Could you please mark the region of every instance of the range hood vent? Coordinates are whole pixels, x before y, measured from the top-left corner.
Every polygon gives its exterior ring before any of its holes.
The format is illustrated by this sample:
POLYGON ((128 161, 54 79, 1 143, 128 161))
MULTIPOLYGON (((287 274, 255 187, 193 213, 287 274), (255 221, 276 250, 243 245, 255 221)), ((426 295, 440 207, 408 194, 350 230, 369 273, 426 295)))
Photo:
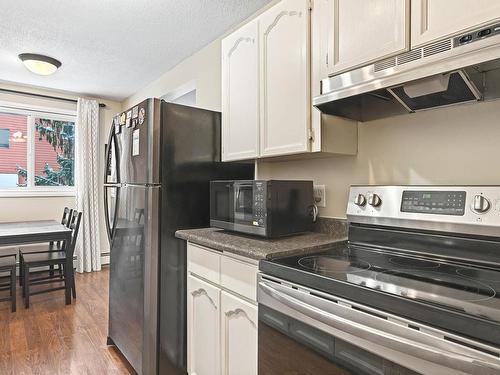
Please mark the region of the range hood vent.
POLYGON ((361 121, 368 121, 406 113, 483 100, 492 100, 500 98, 500 23, 418 48, 355 70, 330 77, 321 82, 322 95, 314 99, 314 105, 324 113, 361 121))

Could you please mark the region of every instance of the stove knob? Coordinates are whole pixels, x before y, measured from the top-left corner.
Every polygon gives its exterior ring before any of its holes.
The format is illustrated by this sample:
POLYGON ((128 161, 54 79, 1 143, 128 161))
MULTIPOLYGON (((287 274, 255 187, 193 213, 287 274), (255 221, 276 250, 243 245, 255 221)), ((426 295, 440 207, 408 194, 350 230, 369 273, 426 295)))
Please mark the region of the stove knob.
POLYGON ((382 201, 381 199, 377 194, 373 193, 374 194, 370 194, 368 198, 368 204, 374 207, 377 207, 381 205, 382 201))
POLYGON ((357 194, 357 195, 354 200, 354 203, 358 206, 364 206, 366 203, 366 197, 362 194, 357 194))
POLYGON ((484 213, 488 211, 490 209, 491 205, 490 201, 482 195, 475 195, 473 199, 473 201, 472 208, 474 212, 479 213, 484 213))

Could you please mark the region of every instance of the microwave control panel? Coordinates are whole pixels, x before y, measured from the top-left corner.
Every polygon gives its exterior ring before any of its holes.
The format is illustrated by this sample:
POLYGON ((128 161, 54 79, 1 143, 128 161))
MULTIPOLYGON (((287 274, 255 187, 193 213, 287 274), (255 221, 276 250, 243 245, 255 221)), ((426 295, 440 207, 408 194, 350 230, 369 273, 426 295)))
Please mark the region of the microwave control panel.
POLYGON ((254 185, 253 198, 253 202, 254 206, 253 209, 253 218, 252 225, 262 227, 265 225, 267 212, 266 205, 266 194, 267 196, 266 188, 266 184, 263 182, 255 182, 254 185))

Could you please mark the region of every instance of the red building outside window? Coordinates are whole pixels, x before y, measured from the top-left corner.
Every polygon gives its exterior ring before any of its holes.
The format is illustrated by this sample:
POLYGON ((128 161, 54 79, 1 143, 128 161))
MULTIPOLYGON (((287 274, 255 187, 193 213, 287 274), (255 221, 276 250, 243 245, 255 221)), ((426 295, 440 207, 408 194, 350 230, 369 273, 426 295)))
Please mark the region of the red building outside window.
POLYGON ((45 118, 28 114, 0 113, 0 188, 8 188, 42 186, 74 186, 74 122, 66 120, 45 118), (30 175, 34 181, 28 181, 30 175))

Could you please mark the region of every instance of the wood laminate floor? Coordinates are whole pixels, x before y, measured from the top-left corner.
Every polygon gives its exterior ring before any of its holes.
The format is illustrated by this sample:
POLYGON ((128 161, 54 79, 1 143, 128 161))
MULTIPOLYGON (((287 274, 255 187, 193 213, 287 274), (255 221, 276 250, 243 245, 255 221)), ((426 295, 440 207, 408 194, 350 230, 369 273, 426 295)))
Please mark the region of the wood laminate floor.
POLYGON ((69 306, 64 305, 64 290, 30 297, 31 306, 27 311, 23 306, 19 289, 18 294, 17 313, 11 313, 9 302, 0 302, 0 375, 35 375, 102 374, 133 374, 133 370, 114 347, 108 347, 106 343, 108 314, 108 287, 109 269, 105 268, 101 272, 77 274, 76 278, 77 299, 69 306))

